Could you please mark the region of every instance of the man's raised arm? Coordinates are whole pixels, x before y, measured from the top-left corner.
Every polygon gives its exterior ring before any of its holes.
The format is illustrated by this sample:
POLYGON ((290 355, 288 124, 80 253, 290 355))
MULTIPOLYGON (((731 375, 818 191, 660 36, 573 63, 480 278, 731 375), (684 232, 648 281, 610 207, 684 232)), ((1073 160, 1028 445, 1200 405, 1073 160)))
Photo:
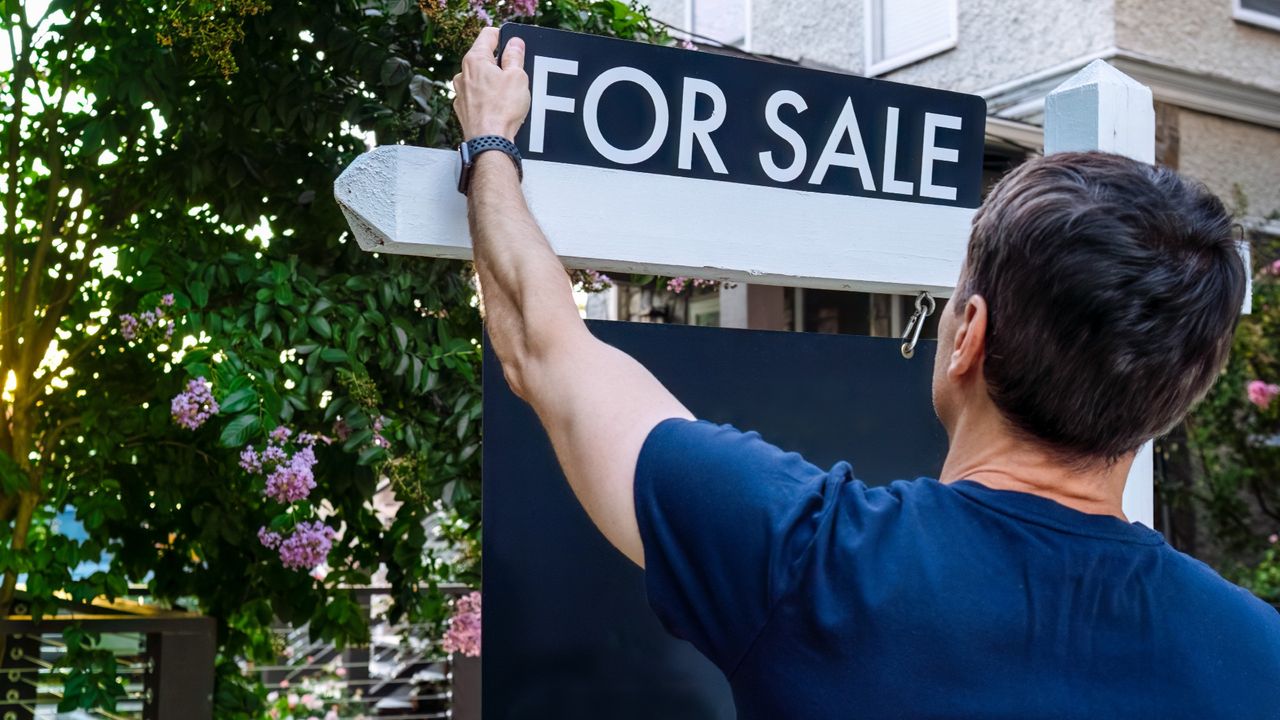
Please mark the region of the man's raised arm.
MULTIPOLYGON (((546 429, 573 492, 606 538, 637 564, 643 565, 643 551, 635 514, 633 488, 637 458, 648 432, 664 418, 693 416, 646 369, 629 356, 593 338, 579 317, 565 269, 546 241, 526 205, 514 163, 500 152, 485 152, 475 159, 469 191, 469 217, 474 257, 481 284, 489 336, 513 392, 531 404, 546 429)), ((462 72, 454 78, 455 108, 466 138, 495 134, 512 140, 530 108, 528 82, 523 67, 525 45, 519 38, 509 41, 499 65, 494 59, 500 34, 496 28, 486 28, 463 60, 462 72)))

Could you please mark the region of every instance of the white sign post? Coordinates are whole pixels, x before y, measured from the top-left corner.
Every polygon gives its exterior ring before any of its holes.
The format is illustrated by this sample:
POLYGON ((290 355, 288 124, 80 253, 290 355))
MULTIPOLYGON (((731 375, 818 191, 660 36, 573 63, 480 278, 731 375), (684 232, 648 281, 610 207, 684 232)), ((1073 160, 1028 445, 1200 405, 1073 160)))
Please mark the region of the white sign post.
MULTIPOLYGON (((1100 59, 1095 60, 1049 94, 1045 102, 1045 153, 1098 150, 1124 155, 1147 164, 1155 161, 1155 116, 1152 91, 1100 59)), ((1139 451, 1130 470, 1123 497, 1123 509, 1129 519, 1154 528, 1153 443, 1147 442, 1139 451)))
MULTIPOLYGON (((541 124, 534 150, 526 144, 524 188, 531 207, 557 255, 569 266, 613 272, 679 275, 728 281, 907 294, 923 291, 949 296, 962 266, 973 208, 885 198, 888 188, 927 187, 937 163, 955 162, 957 152, 938 139, 936 114, 921 113, 925 135, 916 142, 915 184, 898 176, 890 161, 881 169, 869 160, 892 154, 882 149, 839 151, 848 141, 833 131, 808 146, 807 178, 816 156, 833 156, 828 175, 854 179, 863 169, 862 190, 878 182, 875 195, 804 189, 537 159, 545 141, 541 124)), ((338 179, 334 192, 361 247, 370 251, 452 258, 471 258, 465 199, 455 190, 459 159, 453 151, 386 145, 359 157, 338 179)), ((1045 149, 1048 153, 1071 150, 1106 150, 1151 163, 1154 158, 1154 112, 1151 91, 1099 59, 1046 97, 1045 149)), ((1124 495, 1124 510, 1130 519, 1153 526, 1152 452, 1149 442, 1135 460, 1124 495)), ((597 113, 602 91, 588 90, 584 102, 551 93, 542 123, 561 122, 582 105, 597 113)), ((900 139, 898 106, 870 121, 863 115, 863 129, 876 122, 883 132, 865 141, 912 152, 900 139)), ((857 121, 847 123, 848 108, 833 125, 859 144, 857 121)), ((597 146, 605 126, 588 118, 584 123, 597 146)), ((717 160, 728 164, 743 161, 722 144, 717 160)), ((661 87, 644 80, 657 114, 661 87)), ((873 89, 908 94, 905 86, 882 82, 873 89)), ((796 147, 803 139, 794 131, 775 137, 796 147)), ((788 95, 795 107, 823 99, 788 95)), ((538 46, 531 41, 526 63, 538 63, 538 46)), ((545 66, 562 75, 571 66, 562 61, 545 66)), ((750 62, 720 56, 711 62, 750 62)), ((731 95, 726 115, 736 112, 731 95)))

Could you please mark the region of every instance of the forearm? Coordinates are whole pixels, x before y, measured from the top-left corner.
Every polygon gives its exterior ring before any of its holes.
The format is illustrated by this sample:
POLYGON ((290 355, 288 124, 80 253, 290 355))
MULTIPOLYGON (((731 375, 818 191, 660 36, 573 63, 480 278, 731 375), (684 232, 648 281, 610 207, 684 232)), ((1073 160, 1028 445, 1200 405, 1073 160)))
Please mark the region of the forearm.
POLYGON ((491 341, 516 392, 527 395, 526 370, 568 343, 578 333, 586 333, 573 300, 569 281, 563 266, 550 247, 526 205, 514 164, 503 154, 490 152, 477 156, 469 194, 469 218, 474 256, 484 299, 487 326, 491 341))

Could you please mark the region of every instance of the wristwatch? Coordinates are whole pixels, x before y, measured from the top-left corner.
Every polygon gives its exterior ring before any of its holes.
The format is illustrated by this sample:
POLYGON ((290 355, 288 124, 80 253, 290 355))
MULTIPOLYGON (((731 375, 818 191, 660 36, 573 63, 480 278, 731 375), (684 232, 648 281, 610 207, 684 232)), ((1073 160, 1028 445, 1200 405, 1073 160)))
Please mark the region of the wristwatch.
POLYGON ((468 193, 472 170, 476 157, 484 152, 492 150, 502 152, 509 156, 515 164, 520 180, 523 176, 521 156, 516 145, 505 137, 494 135, 476 136, 462 143, 458 149, 461 161, 460 171, 458 181, 458 191, 464 195, 468 193))

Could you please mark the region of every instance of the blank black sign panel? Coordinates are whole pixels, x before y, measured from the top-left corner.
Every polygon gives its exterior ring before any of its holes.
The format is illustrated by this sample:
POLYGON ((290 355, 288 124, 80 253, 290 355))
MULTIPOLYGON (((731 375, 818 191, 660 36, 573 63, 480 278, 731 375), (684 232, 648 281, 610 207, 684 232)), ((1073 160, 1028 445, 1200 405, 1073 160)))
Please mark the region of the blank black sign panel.
MULTIPOLYGON (((606 542, 576 501, 557 464, 548 439, 530 408, 511 393, 486 339, 484 363, 483 539, 483 713, 486 720, 729 720, 736 715, 724 675, 685 642, 667 635, 647 605, 642 571, 606 542)), ((766 440, 826 468, 842 459, 850 460, 858 477, 871 484, 939 473, 947 440, 931 409, 930 380, 935 343, 921 342, 913 360, 902 359, 895 339, 593 321, 589 327, 597 337, 637 358, 700 418, 760 432, 766 440)))

